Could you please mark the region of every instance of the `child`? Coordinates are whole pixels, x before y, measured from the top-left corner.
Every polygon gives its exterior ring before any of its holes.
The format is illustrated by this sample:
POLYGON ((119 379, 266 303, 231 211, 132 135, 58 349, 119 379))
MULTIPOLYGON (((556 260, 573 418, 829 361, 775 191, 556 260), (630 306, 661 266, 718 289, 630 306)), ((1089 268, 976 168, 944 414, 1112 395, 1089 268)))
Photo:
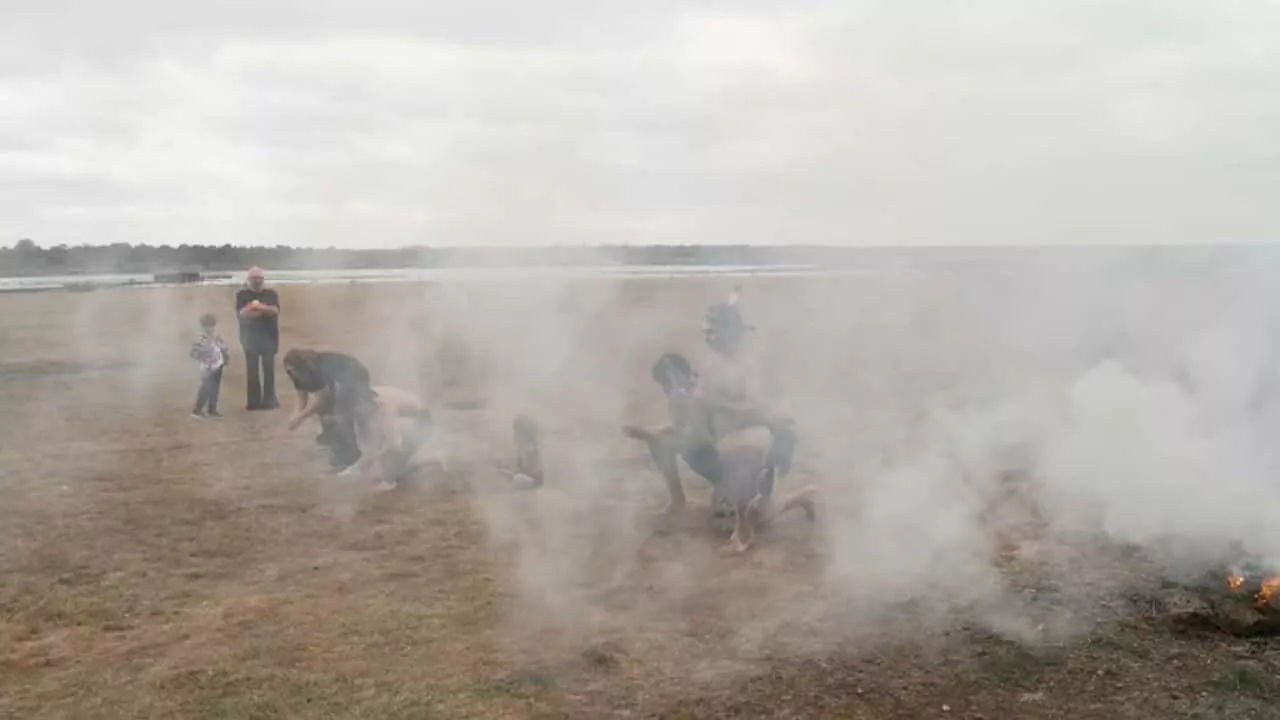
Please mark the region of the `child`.
POLYGON ((212 314, 206 313, 200 317, 201 336, 193 343, 189 355, 199 363, 201 374, 201 383, 192 417, 196 418, 209 417, 221 417, 217 410, 217 405, 223 369, 230 358, 229 347, 215 332, 216 319, 212 314))
POLYGON ((516 448, 516 471, 511 479, 524 489, 537 489, 543 486, 544 476, 540 448, 540 433, 537 421, 526 415, 518 415, 513 422, 513 431, 516 448))

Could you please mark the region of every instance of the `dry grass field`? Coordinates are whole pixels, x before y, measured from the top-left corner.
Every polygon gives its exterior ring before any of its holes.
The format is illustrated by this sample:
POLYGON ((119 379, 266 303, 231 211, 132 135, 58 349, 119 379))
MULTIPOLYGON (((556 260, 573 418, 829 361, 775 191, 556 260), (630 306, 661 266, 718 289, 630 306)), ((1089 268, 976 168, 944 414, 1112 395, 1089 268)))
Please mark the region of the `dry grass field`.
MULTIPOLYGON (((0 296, 0 717, 13 718, 948 718, 1280 718, 1280 642, 1173 631, 1114 592, 1120 562, 1079 565, 1061 552, 1051 578, 1009 549, 1016 532, 991 541, 991 557, 959 556, 920 497, 904 492, 903 521, 851 551, 860 499, 885 480, 878 472, 901 459, 931 405, 977 398, 1011 378, 990 362, 996 330, 975 334, 983 314, 1002 304, 996 285, 904 276, 857 280, 774 279, 748 282, 744 296, 764 353, 784 378, 803 435, 791 483, 817 482, 828 503, 814 528, 798 517, 784 520, 746 557, 722 557, 714 530, 696 518, 673 534, 654 534, 649 517, 663 505, 663 489, 643 450, 617 431, 622 419, 660 421, 663 404, 647 366, 665 348, 697 353, 702 309, 729 289, 722 280, 673 280, 281 286, 283 345, 347 349, 367 362, 378 382, 420 391, 441 422, 448 467, 426 466, 403 488, 376 496, 329 474, 312 425, 289 435, 284 428, 293 400, 283 373, 279 412, 244 412, 244 361, 237 351, 230 288, 206 287, 0 296), (223 420, 191 420, 196 371, 185 355, 200 313, 208 309, 236 352, 221 395, 223 420), (497 468, 511 463, 510 419, 520 411, 540 418, 549 486, 536 493, 511 492, 497 468), (995 599, 1029 598, 1025 611, 1003 611, 995 599), (973 590, 995 581, 998 594, 973 590)), ((1033 348, 1000 348, 1037 372, 1058 372, 1060 337, 1033 348)), ((705 508, 707 492, 684 470, 694 508, 705 508)), ((1006 327, 1032 323, 1009 306, 1006 327)))

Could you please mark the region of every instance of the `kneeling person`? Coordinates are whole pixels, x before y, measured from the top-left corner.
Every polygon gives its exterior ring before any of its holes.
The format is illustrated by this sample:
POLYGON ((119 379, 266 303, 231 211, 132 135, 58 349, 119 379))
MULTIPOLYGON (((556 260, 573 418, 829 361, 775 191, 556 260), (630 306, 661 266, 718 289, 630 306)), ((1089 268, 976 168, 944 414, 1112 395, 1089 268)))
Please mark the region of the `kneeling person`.
MULTIPOLYGON (((710 307, 704 321, 705 340, 713 354, 696 373, 682 356, 669 352, 653 367, 653 376, 667 395, 671 425, 657 430, 629 427, 625 429, 629 436, 646 441, 668 487, 672 502, 664 516, 667 521, 684 509, 686 502, 675 459, 682 455, 691 468, 713 485, 713 507, 717 514, 731 514, 736 518, 732 546, 738 552, 750 547, 755 527, 776 515, 771 502, 775 478, 788 472, 795 447, 795 432, 789 420, 774 413, 758 369, 744 350, 744 340, 749 328, 733 300, 710 307)), ((810 488, 784 502, 782 509, 809 504, 810 488)))
POLYGON ((410 467, 411 461, 429 437, 434 427, 434 418, 417 396, 402 389, 386 386, 374 387, 375 396, 373 408, 367 423, 360 425, 356 435, 361 458, 342 474, 362 473, 370 480, 376 480, 378 488, 384 490, 394 488, 410 467))

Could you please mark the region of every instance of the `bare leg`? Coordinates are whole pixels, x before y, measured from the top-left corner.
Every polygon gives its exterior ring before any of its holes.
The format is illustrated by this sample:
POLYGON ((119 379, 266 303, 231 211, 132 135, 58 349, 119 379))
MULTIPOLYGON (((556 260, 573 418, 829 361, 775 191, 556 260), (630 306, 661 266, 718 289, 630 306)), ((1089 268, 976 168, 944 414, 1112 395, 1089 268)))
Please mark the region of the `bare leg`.
POLYGON ((678 451, 675 433, 669 427, 656 430, 629 426, 624 428, 624 433, 630 437, 646 442, 653 460, 663 477, 670 496, 670 503, 666 509, 655 518, 658 531, 669 530, 672 522, 682 516, 687 506, 687 501, 678 469, 678 451))
POLYGON ((734 512, 735 518, 733 532, 725 549, 729 554, 739 554, 748 551, 754 542, 754 531, 758 514, 757 503, 754 499, 750 502, 736 504, 734 512))
POLYGON ((674 436, 668 436, 649 442, 650 454, 663 477, 671 499, 668 506, 656 519, 659 531, 668 531, 682 518, 687 507, 687 501, 678 469, 678 454, 675 447, 674 436))
POLYGON ((734 532, 730 539, 728 551, 735 554, 746 552, 753 545, 757 529, 763 525, 762 520, 768 516, 772 506, 770 496, 762 489, 765 478, 772 475, 772 468, 765 466, 757 471, 755 481, 748 486, 756 488, 755 494, 744 500, 742 495, 735 505, 735 521, 734 532))
POLYGON ((766 428, 751 428, 738 431, 723 438, 717 447, 722 473, 720 483, 723 487, 723 495, 732 502, 734 518, 734 529, 725 550, 732 554, 743 553, 750 549, 754 542, 757 527, 768 506, 768 495, 762 492, 764 480, 773 472, 767 461, 771 438, 766 428))
POLYGON ((815 500, 817 493, 817 486, 809 485, 783 497, 780 503, 775 505, 770 498, 759 495, 754 503, 756 527, 762 531, 782 515, 794 509, 802 509, 810 523, 816 519, 815 500))
POLYGON ((816 519, 815 504, 815 497, 817 493, 817 487, 810 485, 785 496, 781 505, 768 519, 772 520, 792 509, 799 508, 803 510, 808 520, 812 521, 816 519))

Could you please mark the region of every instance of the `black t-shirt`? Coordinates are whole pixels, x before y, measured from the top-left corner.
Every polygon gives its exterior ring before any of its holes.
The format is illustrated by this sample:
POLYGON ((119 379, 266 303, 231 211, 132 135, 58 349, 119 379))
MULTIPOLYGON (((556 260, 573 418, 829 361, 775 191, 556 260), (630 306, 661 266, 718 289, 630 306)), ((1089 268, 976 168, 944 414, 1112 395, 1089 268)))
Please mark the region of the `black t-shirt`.
POLYGON ((359 394, 363 391, 371 390, 371 377, 369 371, 358 359, 343 353, 322 351, 318 352, 315 372, 303 377, 294 377, 295 387, 299 390, 312 393, 337 386, 347 393, 359 394))
MULTIPOLYGON (((239 317, 240 343, 246 350, 271 353, 277 352, 279 343, 278 322, 277 315, 264 315, 248 317, 239 317)), ((249 288, 241 288, 236 295, 236 314, 255 299, 264 304, 280 308, 277 293, 271 289, 254 290, 249 288)))

